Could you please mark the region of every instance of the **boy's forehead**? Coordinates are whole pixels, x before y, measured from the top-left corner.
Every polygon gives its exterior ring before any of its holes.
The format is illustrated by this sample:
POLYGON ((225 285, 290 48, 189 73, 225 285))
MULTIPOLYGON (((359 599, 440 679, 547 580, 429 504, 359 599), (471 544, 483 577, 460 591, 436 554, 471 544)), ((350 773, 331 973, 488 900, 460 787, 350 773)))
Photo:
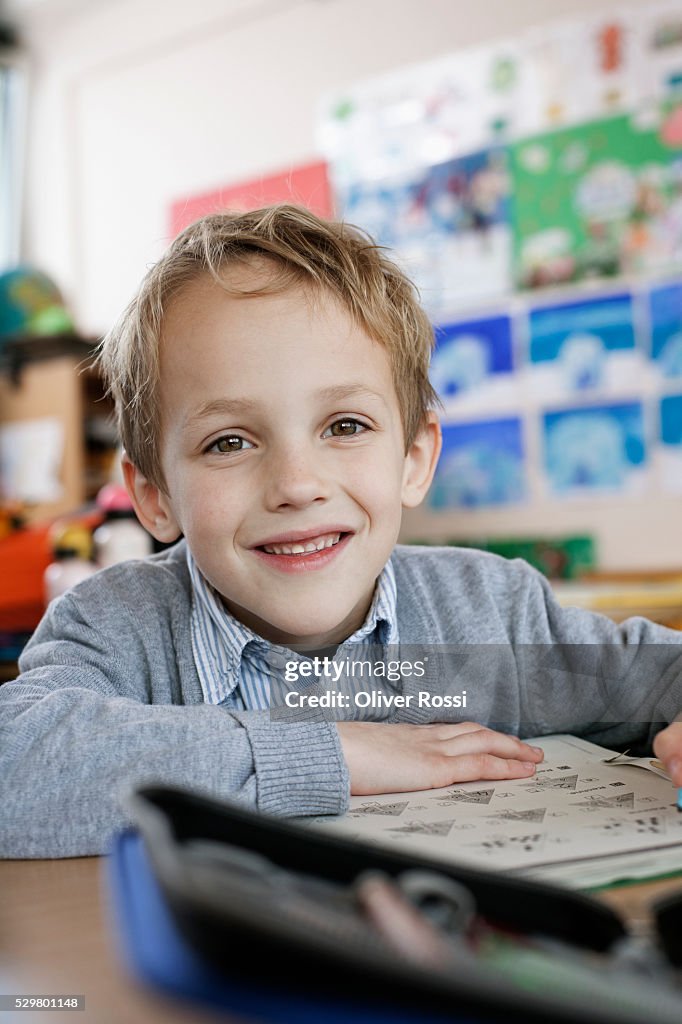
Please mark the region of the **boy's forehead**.
MULTIPOLYGON (((320 288, 306 288, 292 281, 288 287, 261 295, 235 294, 205 273, 188 283, 183 294, 176 293, 160 348, 160 420, 181 433, 200 431, 211 419, 253 417, 271 421, 286 412, 290 423, 299 411, 304 417, 327 406, 347 406, 384 421, 384 430, 402 430, 400 406, 388 349, 359 326, 337 298, 320 288)), ((255 268, 242 268, 243 274, 232 279, 251 291, 267 278, 255 268)))
POLYGON ((298 303, 304 304, 310 308, 333 306, 345 312, 345 308, 338 298, 323 286, 316 283, 313 279, 294 272, 266 257, 255 257, 224 265, 215 276, 207 269, 200 270, 192 277, 176 287, 165 306, 164 325, 181 319, 195 310, 197 305, 221 301, 248 302, 251 309, 254 304, 261 304, 284 297, 298 303))
POLYGON ((351 359, 359 380, 372 364, 384 376, 391 376, 389 351, 385 345, 370 336, 336 295, 314 282, 273 279, 271 268, 249 263, 229 267, 220 282, 205 271, 186 282, 173 294, 165 309, 159 354, 162 386, 166 368, 183 364, 193 369, 212 353, 219 356, 235 343, 239 348, 239 366, 253 361, 258 352, 275 343, 274 357, 290 351, 326 365, 334 378, 336 360, 351 359))

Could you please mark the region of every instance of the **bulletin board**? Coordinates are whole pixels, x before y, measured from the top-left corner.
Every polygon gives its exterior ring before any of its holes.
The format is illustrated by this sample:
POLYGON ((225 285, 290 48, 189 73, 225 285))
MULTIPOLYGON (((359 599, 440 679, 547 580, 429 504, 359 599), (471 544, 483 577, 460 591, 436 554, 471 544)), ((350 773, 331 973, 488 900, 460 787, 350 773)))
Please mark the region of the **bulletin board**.
MULTIPOLYGON (((530 523, 589 522, 595 501, 616 514, 629 503, 682 494, 682 2, 668 2, 535 29, 511 40, 454 54, 355 85, 320 102, 318 134, 340 216, 363 227, 392 251, 416 284, 436 329, 431 379, 443 402, 443 451, 422 523, 432 516, 441 538, 456 536, 463 522, 471 535, 496 523, 530 523)), ((682 567, 682 544, 675 561, 682 567)))

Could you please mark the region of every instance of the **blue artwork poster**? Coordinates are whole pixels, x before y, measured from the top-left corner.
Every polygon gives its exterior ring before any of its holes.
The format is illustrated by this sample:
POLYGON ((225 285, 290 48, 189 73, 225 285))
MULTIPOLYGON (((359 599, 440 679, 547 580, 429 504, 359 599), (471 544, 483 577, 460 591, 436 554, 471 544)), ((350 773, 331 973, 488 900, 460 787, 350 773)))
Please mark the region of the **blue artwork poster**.
POLYGON ((424 197, 431 229, 446 235, 464 232, 484 232, 495 225, 508 224, 510 219, 510 187, 506 164, 506 152, 500 147, 473 153, 433 166, 428 170, 424 197))
POLYGON ((649 294, 649 312, 651 328, 651 357, 663 377, 668 378, 682 377, 682 284, 675 284, 653 289, 649 294))
POLYGON ((433 483, 428 496, 428 505, 435 510, 462 508, 474 509, 490 506, 511 504, 523 501, 526 495, 525 459, 522 422, 518 417, 444 425, 443 430, 443 448, 433 483))
POLYGON ((536 308, 529 312, 528 362, 535 389, 546 398, 569 394, 605 391, 609 392, 636 385, 641 378, 645 358, 636 345, 632 297, 628 292, 583 301, 536 308))
POLYGON ((504 148, 494 147, 436 165, 408 171, 397 177, 349 182, 338 189, 338 198, 344 219, 363 228, 381 245, 390 247, 420 291, 422 300, 432 316, 437 318, 480 299, 507 296, 511 287, 511 230, 509 220, 510 189, 504 148))
POLYGON ((340 197, 345 219, 350 223, 360 226, 382 245, 399 249, 412 240, 422 238, 429 227, 424 201, 424 181, 420 175, 399 180, 363 181, 351 184, 342 192, 340 197))
POLYGON ((660 401, 660 459, 661 481, 664 490, 678 494, 682 493, 682 395, 677 394, 664 397, 660 401))
POLYGON ((433 385, 442 400, 446 403, 473 389, 480 391, 488 384, 503 380, 509 385, 513 368, 512 335, 510 316, 505 315, 474 319, 438 326, 435 331, 436 345, 431 364, 430 377, 433 385))
POLYGON ((570 408, 545 414, 543 418, 544 466, 551 492, 558 495, 593 493, 599 491, 637 493, 644 489, 647 463, 643 409, 640 402, 628 402, 570 408))

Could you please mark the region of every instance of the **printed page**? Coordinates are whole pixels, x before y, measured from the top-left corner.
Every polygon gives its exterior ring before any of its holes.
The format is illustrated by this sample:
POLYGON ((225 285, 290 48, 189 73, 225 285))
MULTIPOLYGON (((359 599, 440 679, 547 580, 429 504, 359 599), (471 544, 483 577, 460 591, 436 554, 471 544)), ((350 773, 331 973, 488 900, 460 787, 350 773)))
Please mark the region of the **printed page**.
MULTIPOLYGON (((540 874, 543 866, 572 862, 577 866, 572 878, 580 877, 579 861, 647 850, 646 863, 653 866, 655 850, 682 845, 682 815, 676 809, 677 789, 648 763, 652 759, 636 759, 638 763, 604 763, 614 752, 572 736, 551 736, 528 741, 545 749, 545 759, 532 779, 458 784, 435 790, 352 798, 348 814, 341 818, 315 819, 322 828, 335 830, 359 840, 409 850, 430 857, 481 868, 526 871, 540 874)), ((619 858, 614 868, 617 877, 623 877, 623 860, 619 858)), ((613 880, 608 871, 599 884, 613 880)))

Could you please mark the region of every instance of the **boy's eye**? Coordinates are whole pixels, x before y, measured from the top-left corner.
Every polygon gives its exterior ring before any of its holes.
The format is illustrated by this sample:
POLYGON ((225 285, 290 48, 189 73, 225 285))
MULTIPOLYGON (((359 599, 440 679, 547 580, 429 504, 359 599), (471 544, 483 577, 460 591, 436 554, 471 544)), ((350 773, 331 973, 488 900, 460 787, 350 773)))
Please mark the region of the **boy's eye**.
POLYGON ((226 454, 241 451, 254 446, 249 441, 238 435, 226 435, 219 438, 211 444, 207 450, 209 452, 216 452, 222 454, 226 454))
POLYGON ((344 418, 334 422, 324 433, 322 437, 330 436, 339 437, 352 436, 368 429, 364 424, 352 418, 344 418))

